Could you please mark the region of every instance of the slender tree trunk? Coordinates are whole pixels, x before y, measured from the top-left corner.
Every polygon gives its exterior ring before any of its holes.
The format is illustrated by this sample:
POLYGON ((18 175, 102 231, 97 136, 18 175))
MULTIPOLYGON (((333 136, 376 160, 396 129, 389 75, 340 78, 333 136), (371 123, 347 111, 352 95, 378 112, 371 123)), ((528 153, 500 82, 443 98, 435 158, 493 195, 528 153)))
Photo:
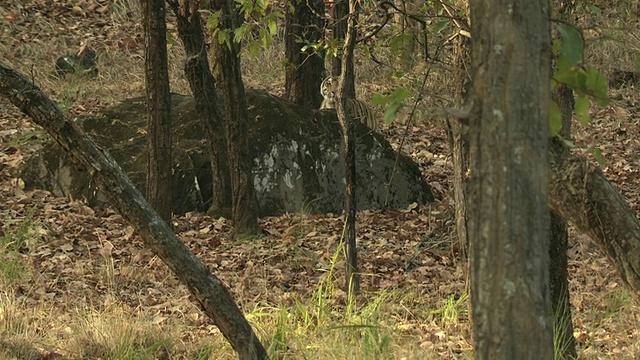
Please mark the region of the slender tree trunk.
POLYGON ((569 289, 568 284, 567 255, 568 239, 567 222, 556 212, 550 209, 550 246, 549 250, 550 264, 549 270, 550 276, 550 290, 551 304, 553 315, 554 342, 555 354, 561 359, 577 359, 577 354, 573 332, 569 289))
MULTIPOLYGON (((468 254, 467 211, 466 200, 466 178, 468 174, 469 164, 469 139, 467 125, 456 119, 447 119, 447 133, 453 160, 454 174, 453 184, 456 219, 456 227, 458 239, 459 260, 467 268, 468 254)), ((469 93, 470 79, 469 71, 470 65, 470 39, 462 35, 458 35, 455 40, 454 47, 453 61, 457 71, 456 75, 458 79, 456 84, 454 104, 457 108, 462 109, 468 100, 469 93)))
MULTIPOLYGON (((347 27, 347 23, 349 16, 350 9, 349 0, 336 0, 334 3, 332 18, 333 36, 334 39, 344 41, 348 30, 347 27)), ((342 67, 346 61, 343 60, 344 52, 340 54, 341 58, 333 58, 331 72, 332 76, 337 77, 341 76, 343 73, 342 67)), ((344 95, 348 98, 355 98, 356 93, 355 90, 355 74, 350 81, 346 82, 346 86, 344 95)), ((343 52, 346 46, 342 46, 343 52)), ((357 16, 354 21, 357 23, 357 16)))
MULTIPOLYGON (((568 278, 568 236, 567 221, 560 216, 556 211, 550 208, 550 216, 551 232, 549 253, 550 261, 550 292, 554 325, 554 349, 556 357, 563 359, 577 359, 577 353, 573 329, 568 278)), ((553 91, 552 98, 560 109, 562 120, 562 127, 559 133, 564 139, 571 140, 571 126, 574 104, 575 103, 572 90, 563 85, 553 91)), ((563 0, 559 8, 559 17, 565 21, 570 21, 572 10, 571 2, 563 0)), ((563 156, 569 155, 566 151, 563 156)))
POLYGON ((468 199, 472 315, 476 359, 553 359, 553 345, 548 266, 549 223, 547 203, 548 193, 548 108, 550 72, 550 42, 548 2, 540 0, 491 0, 470 2, 472 35, 473 106, 470 113, 470 177, 468 199))
POLYGON ((141 0, 143 15, 143 25, 145 36, 145 59, 147 102, 149 114, 148 125, 148 162, 147 185, 147 199, 163 220, 169 223, 172 215, 171 199, 172 195, 172 160, 171 151, 172 141, 171 134, 170 103, 166 41, 166 6, 164 0, 141 0))
POLYGON ((355 224, 356 226, 356 166, 355 155, 354 120, 346 109, 348 98, 346 94, 346 84, 353 83, 354 70, 353 65, 353 54, 357 35, 356 22, 358 10, 357 0, 349 0, 349 12, 347 32, 343 48, 342 71, 336 96, 338 100, 336 111, 343 130, 343 150, 345 162, 346 193, 345 206, 346 237, 345 248, 347 266, 346 271, 346 288, 349 296, 353 296, 359 292, 359 280, 357 260, 355 224))
POLYGON ((141 236, 148 247, 165 262, 182 283, 186 285, 191 293, 238 354, 240 360, 255 360, 268 358, 265 350, 225 286, 175 235, 166 222, 161 219, 131 182, 109 153, 99 147, 74 123, 65 118, 64 114, 32 83, 0 62, 0 96, 4 96, 46 130, 51 136, 65 151, 73 162, 79 166, 86 169, 100 190, 114 207, 127 219, 141 236))
POLYGON ((211 72, 207 55, 203 28, 200 15, 197 11, 193 12, 191 1, 184 1, 182 9, 176 0, 167 1, 176 15, 179 34, 185 48, 186 57, 185 72, 195 99, 197 109, 207 141, 212 173, 213 197, 209 212, 216 215, 230 216, 232 207, 231 190, 231 181, 228 173, 226 130, 222 112, 217 107, 215 80, 211 72))
MULTIPOLYGON (((257 203, 255 199, 253 180, 251 174, 251 159, 249 155, 248 132, 249 128, 246 98, 242 79, 239 55, 241 46, 232 39, 227 43, 221 44, 217 41, 213 41, 221 81, 227 119, 227 136, 228 154, 232 188, 232 217, 234 224, 234 236, 239 237, 259 234, 257 203)), ((215 0, 212 4, 215 10, 220 10, 220 30, 232 31, 240 26, 241 18, 233 0, 215 0)))
POLYGON ((312 108, 318 109, 323 99, 319 91, 320 85, 323 80, 324 64, 324 54, 309 51, 301 52, 303 45, 316 43, 324 37, 324 20, 320 16, 325 14, 324 0, 308 0, 292 4, 293 10, 289 8, 286 19, 285 52, 288 63, 285 80, 285 98, 297 104, 312 108))

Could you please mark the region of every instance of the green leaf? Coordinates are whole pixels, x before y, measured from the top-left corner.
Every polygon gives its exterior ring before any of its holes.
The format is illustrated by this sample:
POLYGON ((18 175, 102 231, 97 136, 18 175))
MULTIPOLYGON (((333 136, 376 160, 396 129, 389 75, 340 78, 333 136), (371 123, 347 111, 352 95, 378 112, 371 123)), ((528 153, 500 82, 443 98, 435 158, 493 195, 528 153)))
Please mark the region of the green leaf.
POLYGON ((576 66, 582 61, 584 42, 581 34, 576 27, 566 24, 558 24, 558 30, 561 35, 562 39, 562 53, 567 57, 570 62, 572 66, 576 66))
POLYGON ((635 61, 635 65, 636 71, 640 72, 640 55, 637 55, 635 61))
POLYGON ((569 87, 574 90, 579 90, 585 93, 586 87, 583 82, 581 82, 579 75, 579 70, 575 68, 568 68, 570 69, 559 70, 553 77, 554 80, 569 87))
POLYGON ((568 70, 573 68, 568 58, 564 55, 560 55, 557 61, 558 72, 559 71, 568 70))
POLYGON ((226 43, 229 48, 230 48, 231 45, 229 39, 230 41, 230 37, 229 33, 226 32, 219 29, 217 29, 215 33, 217 33, 217 35, 218 43, 221 44, 226 43))
POLYGON ((409 92, 406 88, 400 87, 398 89, 397 87, 391 95, 392 96, 397 100, 400 101, 404 100, 409 94, 409 92))
POLYGON ((590 67, 585 70, 586 78, 586 82, 587 92, 595 98, 599 106, 603 107, 607 105, 609 101, 608 90, 608 85, 607 81, 606 76, 596 69, 591 67, 590 67))
POLYGON ((244 22, 241 26, 235 29, 234 28, 233 34, 234 32, 234 37, 233 41, 236 43, 240 43, 244 37, 248 29, 248 25, 245 23, 244 22))
POLYGON ((435 34, 439 33, 443 30, 449 25, 450 21, 451 20, 447 19, 436 23, 432 30, 432 33, 435 34))
POLYGON ((269 29, 269 33, 272 35, 276 35, 277 33, 277 25, 276 21, 269 21, 268 24, 269 29))
POLYGON ((561 49, 562 42, 558 39, 554 39, 552 43, 552 52, 553 54, 557 54, 561 49))
POLYGON ((394 100, 390 97, 392 96, 387 96, 377 93, 375 93, 373 99, 373 105, 385 105, 389 103, 394 100))
POLYGON ((220 11, 216 11, 212 13, 211 14, 211 15, 207 21, 206 27, 209 29, 213 30, 218 28, 219 23, 219 19, 220 11))
POLYGON ((409 95, 409 91, 405 88, 400 87, 396 88, 390 95, 375 94, 373 98, 373 105, 384 105, 396 102, 400 103, 409 95))
POLYGON ((600 149, 598 148, 591 148, 591 153, 599 164, 602 165, 606 164, 605 163, 605 159, 600 149))
POLYGON ((261 38, 263 48, 266 49, 267 49, 270 44, 271 44, 273 39, 271 35, 268 31, 264 29, 260 29, 259 34, 260 40, 261 38))
POLYGON ((574 111, 579 122, 583 125, 587 125, 589 121, 589 111, 588 113, 590 103, 588 97, 584 94, 580 94, 576 99, 574 107, 574 111))
POLYGON ((384 116, 384 120, 385 124, 389 124, 393 122, 394 119, 396 114, 399 110, 401 108, 401 104, 399 103, 394 103, 390 105, 385 112, 384 116))
POLYGON ((549 129, 551 137, 556 137, 559 133, 562 127, 562 116, 559 107, 555 101, 551 100, 550 105, 550 112, 549 129))

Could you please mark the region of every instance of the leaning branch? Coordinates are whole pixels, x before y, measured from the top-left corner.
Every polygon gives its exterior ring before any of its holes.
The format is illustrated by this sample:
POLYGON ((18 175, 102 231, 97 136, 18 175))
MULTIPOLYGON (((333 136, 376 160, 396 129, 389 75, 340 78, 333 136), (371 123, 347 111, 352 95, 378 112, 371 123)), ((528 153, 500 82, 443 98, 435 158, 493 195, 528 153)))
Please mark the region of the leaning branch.
POLYGON ((588 235, 603 249, 614 265, 623 281, 636 295, 640 295, 640 222, 634 210, 630 208, 624 197, 610 184, 599 168, 590 164, 586 158, 575 155, 570 155, 563 159, 562 155, 565 151, 560 144, 550 145, 551 175, 549 205, 566 219, 571 222, 582 232, 588 235))
POLYGON ((238 353, 239 359, 267 359, 266 352, 254 333, 251 327, 233 300, 228 290, 220 280, 207 269, 204 265, 176 236, 169 227, 150 206, 109 153, 101 148, 74 123, 67 119, 57 106, 38 88, 23 76, 0 62, 0 96, 5 97, 47 131, 76 164, 86 169, 93 180, 115 208, 130 222, 142 237, 146 245, 167 264, 180 281, 187 286, 204 310, 238 353))

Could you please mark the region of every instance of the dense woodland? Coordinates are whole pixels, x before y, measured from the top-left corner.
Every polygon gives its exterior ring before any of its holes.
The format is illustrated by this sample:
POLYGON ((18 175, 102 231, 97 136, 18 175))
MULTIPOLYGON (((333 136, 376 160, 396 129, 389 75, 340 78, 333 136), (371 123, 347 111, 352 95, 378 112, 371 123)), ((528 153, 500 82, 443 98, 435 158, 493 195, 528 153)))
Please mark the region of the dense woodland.
POLYGON ((639 59, 638 1, 566 1, 550 4, 544 1, 320 2, 106 0, 10 1, 0 6, 0 111, 2 226, 0 242, 0 358, 242 358, 456 358, 507 359, 640 357, 637 295, 640 290, 640 224, 638 217, 638 105, 639 59), (319 85, 329 73, 339 81, 335 95, 345 173, 344 213, 317 214, 304 207, 297 213, 258 218, 247 135, 252 127, 245 90, 252 86, 282 97, 314 116, 322 99, 319 85), (436 199, 430 204, 412 204, 404 209, 356 209, 356 155, 356 115, 349 108, 355 98, 372 107, 380 127, 376 134, 416 162, 436 199), (210 160, 213 199, 208 213, 171 214, 172 147, 170 91, 193 95, 210 160), (105 148, 97 146, 73 120, 141 94, 147 97, 147 171, 146 194, 140 194, 105 148), (27 189, 18 174, 28 158, 53 139, 108 198, 110 206, 91 209, 79 199, 57 197, 45 189, 27 189))

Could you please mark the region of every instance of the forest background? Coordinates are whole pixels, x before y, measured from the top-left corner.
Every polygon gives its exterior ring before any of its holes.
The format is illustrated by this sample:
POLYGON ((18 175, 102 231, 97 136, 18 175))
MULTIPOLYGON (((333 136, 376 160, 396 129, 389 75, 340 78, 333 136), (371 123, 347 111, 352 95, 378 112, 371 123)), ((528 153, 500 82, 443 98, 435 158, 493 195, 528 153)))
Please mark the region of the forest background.
MULTIPOLYGON (((451 249, 455 241, 450 178, 452 170, 442 119, 442 109, 451 103, 452 86, 447 67, 440 63, 430 75, 426 100, 420 103, 409 141, 401 149, 416 160, 439 199, 437 203, 396 212, 363 212, 359 214, 360 257, 365 291, 362 308, 350 309, 331 269, 343 269, 340 256, 334 257, 342 223, 334 217, 310 215, 304 212, 260 220, 271 234, 256 241, 227 242, 228 222, 199 214, 188 214, 173 221, 179 235, 230 287, 260 337, 265 338, 272 354, 281 353, 294 357, 352 358, 360 356, 390 358, 464 358, 472 355, 463 273, 451 249)), ((29 358, 57 352, 68 357, 125 357, 128 353, 143 357, 200 358, 232 352, 208 320, 189 300, 188 293, 159 261, 153 257, 122 218, 110 210, 92 210, 76 201, 55 198, 43 191, 22 192, 15 170, 38 146, 45 134, 3 99, 2 115, 2 172, 3 252, 2 339, 7 357, 29 358)), ((10 1, 0 7, 2 30, 0 50, 12 66, 35 79, 71 116, 94 112, 102 107, 144 93, 144 62, 138 5, 134 2, 68 2, 10 1), (90 38, 99 54, 100 77, 94 81, 74 77, 61 80, 51 76, 56 57, 76 50, 81 41, 90 38)), ((572 233, 570 252, 570 282, 576 337, 581 358, 638 357, 638 309, 601 252, 585 237, 572 233)), ((595 147, 602 153, 604 172, 638 211, 638 127, 638 95, 630 86, 613 90, 610 107, 592 110, 590 124, 575 128, 576 150, 591 156, 595 147)), ((579 26, 586 30, 586 62, 612 76, 622 69, 633 69, 637 48, 637 9, 627 2, 612 4, 593 2, 581 9, 579 26)), ((418 91, 426 65, 423 61, 407 62, 401 76, 389 76, 393 69, 382 71, 361 52, 357 55, 358 93, 360 99, 371 99, 374 93, 388 93, 400 85, 418 91)), ((255 56, 243 55, 244 84, 281 95, 284 81, 282 43, 276 42, 255 56)), ((170 68, 172 92, 190 93, 182 69, 183 56, 170 20, 170 68)), ((399 147, 404 121, 403 114, 383 129, 388 140, 399 147)))

